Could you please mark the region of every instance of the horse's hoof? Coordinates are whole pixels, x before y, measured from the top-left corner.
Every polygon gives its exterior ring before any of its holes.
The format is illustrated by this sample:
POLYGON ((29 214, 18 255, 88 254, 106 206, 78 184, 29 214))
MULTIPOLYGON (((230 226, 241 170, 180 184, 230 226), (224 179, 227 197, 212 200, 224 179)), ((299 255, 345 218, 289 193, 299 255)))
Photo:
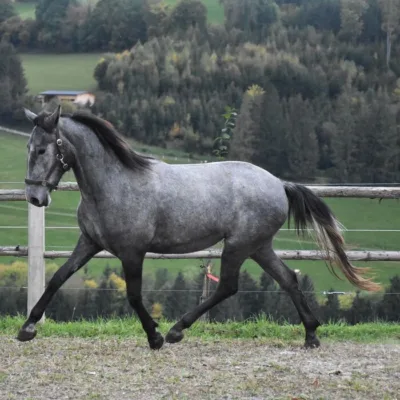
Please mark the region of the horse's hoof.
POLYGON ((30 341, 30 340, 34 339, 37 333, 36 329, 30 330, 21 329, 18 334, 17 339, 22 342, 30 341))
POLYGON ((306 340, 304 346, 307 349, 312 349, 320 347, 320 343, 319 339, 315 336, 315 337, 307 339, 306 340))
POLYGON ((184 335, 182 331, 178 331, 173 329, 171 329, 168 333, 166 337, 166 342, 171 343, 177 343, 181 341, 183 339, 184 335))
POLYGON ((150 339, 149 340, 149 345, 152 350, 158 350, 163 346, 164 340, 163 336, 158 332, 156 332, 156 336, 150 339))

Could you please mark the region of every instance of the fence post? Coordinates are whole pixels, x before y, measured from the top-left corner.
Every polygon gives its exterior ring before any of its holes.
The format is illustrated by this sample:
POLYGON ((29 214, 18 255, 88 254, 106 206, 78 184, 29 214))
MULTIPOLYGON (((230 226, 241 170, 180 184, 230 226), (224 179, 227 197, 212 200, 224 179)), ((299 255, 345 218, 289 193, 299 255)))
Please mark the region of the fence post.
MULTIPOLYGON (((212 264, 209 260, 205 266, 204 265, 205 272, 203 284, 203 289, 202 294, 200 298, 200 304, 204 302, 209 297, 210 287, 210 281, 207 275, 209 273, 211 273, 212 264)), ((199 319, 204 321, 209 322, 209 313, 208 311, 202 315, 199 319)))
MULTIPOLYGON (((34 305, 35 305, 40 298, 44 291, 45 285, 45 263, 44 259, 45 243, 45 216, 44 207, 36 207, 31 204, 28 204, 28 296, 27 305, 28 317, 34 305)), ((44 315, 41 321, 42 323, 44 320, 44 315)))

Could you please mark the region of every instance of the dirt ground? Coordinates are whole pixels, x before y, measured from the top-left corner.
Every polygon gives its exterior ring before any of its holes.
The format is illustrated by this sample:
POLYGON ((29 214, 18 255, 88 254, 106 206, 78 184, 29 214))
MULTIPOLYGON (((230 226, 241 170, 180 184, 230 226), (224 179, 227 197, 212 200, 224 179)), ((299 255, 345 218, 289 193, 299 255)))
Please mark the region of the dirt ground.
POLYGON ((0 399, 192 399, 354 399, 400 399, 400 345, 380 344, 364 344, 324 342, 322 348, 315 350, 304 350, 301 346, 288 345, 257 340, 203 340, 187 339, 176 345, 166 345, 159 351, 153 352, 148 349, 145 340, 121 339, 38 338, 28 343, 19 343, 12 337, 0 336, 0 399))

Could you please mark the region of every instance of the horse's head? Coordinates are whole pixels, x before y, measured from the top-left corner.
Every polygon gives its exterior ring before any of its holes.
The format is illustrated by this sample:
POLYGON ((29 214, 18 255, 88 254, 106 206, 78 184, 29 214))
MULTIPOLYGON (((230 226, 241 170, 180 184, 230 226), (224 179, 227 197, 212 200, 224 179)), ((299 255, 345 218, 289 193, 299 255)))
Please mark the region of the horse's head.
POLYGON ((28 144, 28 155, 27 176, 25 180, 26 186, 26 197, 29 202, 34 205, 40 207, 49 205, 51 201, 50 192, 56 188, 63 175, 70 167, 64 158, 66 150, 66 144, 60 134, 59 123, 61 108, 60 106, 52 113, 43 112, 37 115, 25 108, 25 115, 34 125, 28 144))

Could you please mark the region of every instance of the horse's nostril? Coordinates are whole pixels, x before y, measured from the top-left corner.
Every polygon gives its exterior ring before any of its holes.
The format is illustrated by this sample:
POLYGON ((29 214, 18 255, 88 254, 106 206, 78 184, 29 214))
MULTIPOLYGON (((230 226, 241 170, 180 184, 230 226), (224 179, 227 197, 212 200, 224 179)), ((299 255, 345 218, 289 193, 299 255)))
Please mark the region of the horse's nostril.
POLYGON ((33 204, 35 206, 39 206, 40 202, 39 201, 36 197, 31 197, 30 201, 32 205, 33 204))

